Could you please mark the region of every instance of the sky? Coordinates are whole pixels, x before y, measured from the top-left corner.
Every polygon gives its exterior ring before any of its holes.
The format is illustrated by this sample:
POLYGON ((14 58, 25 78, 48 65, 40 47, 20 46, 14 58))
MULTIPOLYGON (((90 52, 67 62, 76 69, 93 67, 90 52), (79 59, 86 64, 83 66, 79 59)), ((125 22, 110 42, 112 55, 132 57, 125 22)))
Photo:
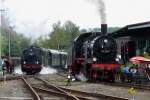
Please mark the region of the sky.
MULTIPOLYGON (((27 36, 37 38, 35 37, 43 36, 47 35, 52 28, 53 24, 59 21, 63 24, 65 21, 70 20, 81 28, 85 28, 87 29, 89 28, 100 27, 100 25, 103 21, 101 20, 101 16, 99 12, 99 7, 102 5, 97 5, 97 2, 92 2, 97 0, 5 0, 5 5, 8 10, 7 13, 11 23, 11 25, 15 26, 16 31, 23 33, 27 36)), ((136 23, 149 21, 150 17, 150 13, 149 12, 150 8, 149 3, 150 5, 150 0, 103 0, 105 7, 104 11, 106 19, 105 23, 107 23, 109 27, 122 27, 129 24, 133 24, 136 23)))

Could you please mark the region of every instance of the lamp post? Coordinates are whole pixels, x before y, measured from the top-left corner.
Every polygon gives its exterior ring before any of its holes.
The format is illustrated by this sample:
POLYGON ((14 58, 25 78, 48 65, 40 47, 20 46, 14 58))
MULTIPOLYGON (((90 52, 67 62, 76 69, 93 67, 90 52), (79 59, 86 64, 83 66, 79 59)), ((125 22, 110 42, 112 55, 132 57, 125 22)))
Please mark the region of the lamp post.
MULTIPOLYGON (((2 41, 1 32, 2 32, 0 28, 0 58, 1 56, 1 50, 2 52, 1 48, 3 48, 1 46, 1 41, 2 43, 1 39, 2 41)), ((0 21, 1 20, 2 23, 2 13, 3 9, 0 9, 1 17, 0 21)), ((2 26, 1 22, 0 25, 2 26)))
POLYGON ((11 38, 10 38, 12 27, 10 27, 10 30, 8 34, 8 45, 9 53, 8 51, 9 55, 9 60, 11 56, 10 45, 11 47, 10 43, 11 39, 10 41, 11 38))
POLYGON ((8 46, 9 52, 8 50, 9 56, 10 59, 11 57, 11 35, 13 31, 13 29, 16 27, 14 26, 9 26, 8 41, 8 44, 9 48, 8 46))

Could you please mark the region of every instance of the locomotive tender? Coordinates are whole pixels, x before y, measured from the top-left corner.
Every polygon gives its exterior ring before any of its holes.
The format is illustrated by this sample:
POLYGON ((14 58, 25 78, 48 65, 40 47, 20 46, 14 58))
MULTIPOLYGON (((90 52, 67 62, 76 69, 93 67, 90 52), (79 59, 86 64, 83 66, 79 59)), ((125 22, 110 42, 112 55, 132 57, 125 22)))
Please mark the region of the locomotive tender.
POLYGON ((103 80, 114 81, 114 70, 121 66, 116 62, 117 50, 117 45, 115 41, 112 37, 107 34, 107 26, 106 24, 102 24, 101 32, 94 32, 84 33, 82 34, 74 40, 72 54, 72 60, 71 71, 74 76, 80 75, 81 73, 89 79, 87 80, 103 80))
POLYGON ((52 67, 58 69, 58 68, 60 69, 65 67, 67 60, 67 52, 60 51, 51 49, 48 49, 40 48, 36 46, 31 46, 29 47, 23 51, 21 58, 21 69, 22 71, 27 73, 28 74, 35 74, 40 72, 43 66, 44 67, 52 67))

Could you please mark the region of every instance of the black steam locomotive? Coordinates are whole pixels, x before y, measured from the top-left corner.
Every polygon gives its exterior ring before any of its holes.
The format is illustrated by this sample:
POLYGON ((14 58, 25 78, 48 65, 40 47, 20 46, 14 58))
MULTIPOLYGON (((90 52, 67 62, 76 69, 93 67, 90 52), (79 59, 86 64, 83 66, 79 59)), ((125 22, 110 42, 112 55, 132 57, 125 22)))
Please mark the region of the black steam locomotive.
POLYGON ((57 69, 64 68, 66 64, 67 60, 67 53, 62 51, 55 50, 49 49, 40 48, 36 46, 30 46, 30 47, 24 50, 21 57, 21 66, 22 72, 26 72, 28 74, 35 74, 40 72, 43 66, 44 67, 52 67, 57 69))
POLYGON ((74 40, 72 54, 72 63, 71 67, 72 73, 75 77, 81 74, 83 74, 90 80, 103 80, 114 81, 114 70, 120 66, 116 61, 117 51, 117 45, 115 41, 112 37, 108 35, 106 31, 107 29, 106 25, 102 25, 102 32, 94 32, 84 33, 82 34, 74 40))

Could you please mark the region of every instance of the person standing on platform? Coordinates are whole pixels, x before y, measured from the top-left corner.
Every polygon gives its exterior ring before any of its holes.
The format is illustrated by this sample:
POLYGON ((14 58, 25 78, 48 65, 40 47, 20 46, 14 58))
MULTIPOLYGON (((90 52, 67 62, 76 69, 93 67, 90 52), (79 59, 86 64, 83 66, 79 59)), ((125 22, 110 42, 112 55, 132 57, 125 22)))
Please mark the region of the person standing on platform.
POLYGON ((10 73, 10 60, 7 58, 5 58, 4 63, 5 61, 7 73, 10 73))
POLYGON ((6 66, 6 62, 5 64, 6 59, 2 58, 2 65, 3 77, 6 73, 6 68, 7 70, 6 66))
POLYGON ((124 67, 124 71, 125 77, 128 83, 129 81, 130 83, 130 75, 129 68, 126 64, 124 67))

